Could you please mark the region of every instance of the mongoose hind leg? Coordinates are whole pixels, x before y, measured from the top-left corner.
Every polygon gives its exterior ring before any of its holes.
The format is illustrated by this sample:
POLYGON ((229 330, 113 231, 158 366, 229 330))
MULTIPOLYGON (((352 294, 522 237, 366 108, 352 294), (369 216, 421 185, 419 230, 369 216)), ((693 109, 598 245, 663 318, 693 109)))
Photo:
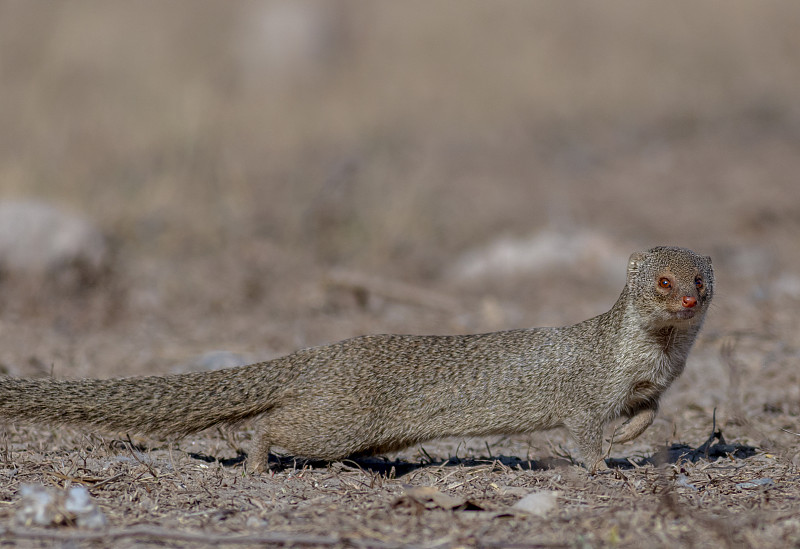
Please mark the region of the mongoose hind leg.
POLYGON ((638 411, 616 429, 612 437, 611 443, 617 442, 620 443, 628 442, 640 436, 652 423, 656 414, 656 408, 645 408, 638 411))
POLYGON ((248 463, 250 466, 250 470, 255 473, 264 473, 269 472, 269 456, 271 444, 268 438, 264 435, 260 435, 254 444, 248 457, 248 463))
POLYGON ((298 457, 333 461, 340 460, 357 452, 352 447, 352 439, 348 423, 346 430, 326 429, 325 418, 321 419, 312 415, 312 409, 298 421, 298 407, 289 408, 287 407, 272 411, 260 419, 256 427, 257 440, 253 444, 248 460, 254 472, 266 472, 270 471, 269 458, 271 449, 276 447, 287 451, 298 457))
POLYGON ((250 470, 255 473, 265 473, 270 471, 269 460, 270 450, 273 444, 271 433, 269 431, 265 418, 261 418, 256 424, 256 428, 255 439, 250 449, 248 456, 247 463, 250 470))

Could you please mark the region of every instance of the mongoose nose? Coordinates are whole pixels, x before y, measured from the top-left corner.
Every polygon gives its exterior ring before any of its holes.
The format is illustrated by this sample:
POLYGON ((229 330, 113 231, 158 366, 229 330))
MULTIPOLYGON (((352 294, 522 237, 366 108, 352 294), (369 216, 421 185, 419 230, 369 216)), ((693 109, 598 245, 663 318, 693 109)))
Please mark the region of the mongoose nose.
POLYGON ((683 307, 688 308, 693 308, 697 303, 697 299, 694 297, 688 296, 684 296, 682 299, 682 303, 683 307))

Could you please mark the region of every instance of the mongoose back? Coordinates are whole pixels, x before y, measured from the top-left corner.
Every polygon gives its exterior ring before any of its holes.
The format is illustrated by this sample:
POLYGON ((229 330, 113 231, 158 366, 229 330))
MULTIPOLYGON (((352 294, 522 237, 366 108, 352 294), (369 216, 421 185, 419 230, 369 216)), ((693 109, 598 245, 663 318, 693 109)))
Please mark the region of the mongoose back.
POLYGON ((603 468, 602 435, 605 423, 622 416, 629 418, 616 432, 613 440, 623 442, 637 438, 653 421, 661 395, 681 373, 713 297, 714 277, 710 258, 676 247, 659 247, 630 255, 626 285, 610 311, 572 326, 510 330, 483 334, 447 336, 369 335, 304 350, 266 362, 211 372, 133 378, 76 380, 0 378, 0 418, 13 421, 93 426, 120 432, 181 436, 215 426, 257 417, 259 439, 251 456, 257 470, 267 469, 270 447, 280 447, 298 456, 334 460, 349 456, 389 452, 435 438, 525 433, 564 425, 575 440, 590 471, 603 468))

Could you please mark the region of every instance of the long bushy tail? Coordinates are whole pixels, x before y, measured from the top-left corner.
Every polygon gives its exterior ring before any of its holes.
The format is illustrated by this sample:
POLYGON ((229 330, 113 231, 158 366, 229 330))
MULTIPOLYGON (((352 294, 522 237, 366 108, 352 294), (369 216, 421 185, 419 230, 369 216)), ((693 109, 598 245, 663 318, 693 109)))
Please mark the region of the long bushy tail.
POLYGON ((250 418, 265 412, 274 406, 278 391, 285 381, 281 379, 281 368, 274 368, 272 363, 259 363, 254 365, 211 372, 191 373, 160 377, 73 380, 0 378, 0 418, 16 422, 48 424, 70 424, 78 426, 93 426, 129 433, 171 435, 181 436, 216 425, 233 423, 250 418))

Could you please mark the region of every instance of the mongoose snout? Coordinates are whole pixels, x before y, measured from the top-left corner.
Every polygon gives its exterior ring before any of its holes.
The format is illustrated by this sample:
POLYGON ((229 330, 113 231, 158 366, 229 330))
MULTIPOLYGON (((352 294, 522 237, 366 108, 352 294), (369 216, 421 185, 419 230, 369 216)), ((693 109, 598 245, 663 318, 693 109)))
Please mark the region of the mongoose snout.
POLYGON ((0 418, 15 421, 85 425, 116 431, 181 436, 221 424, 234 424, 253 417, 258 420, 259 442, 249 458, 258 470, 267 468, 270 449, 276 447, 300 456, 335 460, 352 455, 393 451, 435 438, 527 433, 564 426, 576 441, 586 466, 593 471, 604 466, 602 447, 603 426, 621 416, 629 418, 615 432, 613 441, 626 442, 639 436, 653 422, 661 395, 682 372, 714 294, 714 274, 710 258, 676 247, 658 247, 630 255, 624 290, 608 312, 571 326, 512 330, 481 334, 448 336, 370 335, 303 350, 266 362, 219 371, 135 378, 65 380, 0 378, 0 418))

